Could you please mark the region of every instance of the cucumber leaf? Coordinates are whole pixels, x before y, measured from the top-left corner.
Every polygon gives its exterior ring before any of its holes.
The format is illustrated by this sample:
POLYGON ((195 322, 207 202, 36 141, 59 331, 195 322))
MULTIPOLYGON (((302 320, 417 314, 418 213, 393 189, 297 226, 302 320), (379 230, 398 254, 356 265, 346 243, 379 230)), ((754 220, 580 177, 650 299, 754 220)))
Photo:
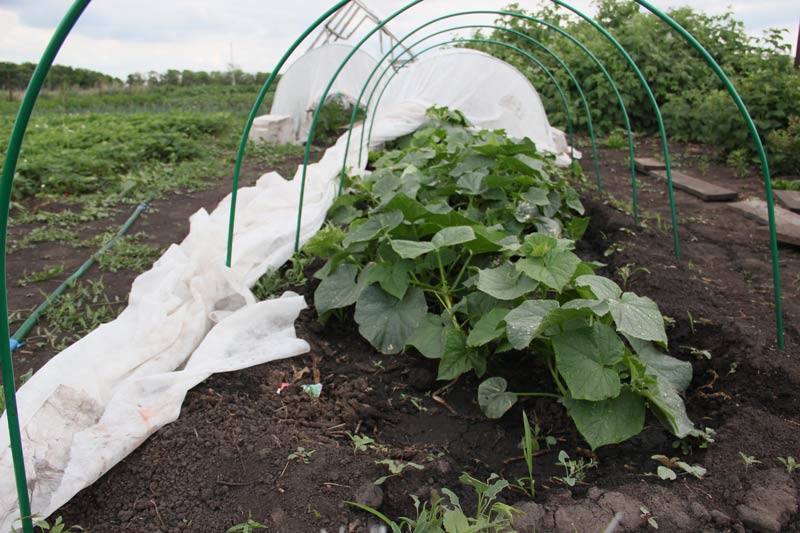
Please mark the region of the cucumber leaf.
POLYGON ((617 397, 621 389, 620 375, 615 366, 623 361, 625 346, 612 328, 602 323, 595 323, 593 326, 565 332, 552 337, 552 342, 558 371, 564 379, 573 399, 580 400, 599 401, 617 397))
POLYGON ((600 401, 587 401, 565 398, 563 402, 581 434, 593 450, 605 445, 619 443, 641 432, 644 426, 645 416, 645 400, 627 387, 623 388, 617 397, 600 401))
POLYGON ((410 288, 402 299, 396 298, 375 285, 371 285, 364 290, 356 303, 354 318, 359 327, 360 334, 383 354, 394 354, 400 352, 425 316, 427 312, 427 306, 422 290, 415 288, 410 288))

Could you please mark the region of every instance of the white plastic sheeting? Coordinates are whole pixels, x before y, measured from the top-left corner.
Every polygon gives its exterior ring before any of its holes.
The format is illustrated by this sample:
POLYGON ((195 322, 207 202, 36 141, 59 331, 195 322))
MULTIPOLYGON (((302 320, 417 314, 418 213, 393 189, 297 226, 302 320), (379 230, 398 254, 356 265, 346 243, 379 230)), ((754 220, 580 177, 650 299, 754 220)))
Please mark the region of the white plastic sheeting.
MULTIPOLYGON (((305 142, 308 133, 313 112, 320 102, 321 97, 331 78, 347 55, 353 50, 352 46, 341 44, 333 44, 311 50, 292 64, 282 76, 278 85, 270 113, 272 115, 286 115, 292 117, 294 134, 296 142, 305 142)), ((329 93, 329 97, 338 97, 352 104, 357 100, 364 84, 378 62, 369 54, 360 48, 348 62, 336 79, 329 93)))

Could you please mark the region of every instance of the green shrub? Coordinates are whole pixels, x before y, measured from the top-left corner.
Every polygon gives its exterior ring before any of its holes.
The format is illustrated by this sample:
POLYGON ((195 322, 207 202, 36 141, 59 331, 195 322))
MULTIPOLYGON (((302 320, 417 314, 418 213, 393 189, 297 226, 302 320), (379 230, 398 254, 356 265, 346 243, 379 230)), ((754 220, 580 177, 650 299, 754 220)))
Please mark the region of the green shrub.
POLYGON ((794 116, 789 118, 789 124, 785 129, 777 130, 770 133, 767 139, 767 147, 769 155, 772 172, 776 174, 789 174, 800 175, 800 116, 794 116))
MULTIPOLYGON (((667 131, 671 139, 714 144, 727 152, 744 148, 751 157, 755 149, 741 115, 719 79, 692 47, 658 18, 633 3, 614 0, 598 0, 596 19, 620 42, 643 72, 662 110, 667 131)), ((718 15, 708 15, 687 6, 666 11, 707 48, 731 79, 747 106, 760 132, 766 140, 770 133, 788 128, 790 116, 800 116, 800 72, 792 66, 789 46, 784 43, 782 30, 768 30, 762 38, 750 37, 731 11, 718 15)), ((654 110, 639 80, 613 45, 594 28, 575 17, 568 17, 565 9, 546 6, 530 12, 523 12, 516 3, 505 9, 524 13, 561 27, 586 45, 603 63, 623 96, 632 125, 640 132, 651 135, 658 132, 654 110)), ((501 17, 503 24, 537 39, 563 58, 580 81, 591 107, 595 129, 601 135, 621 126, 623 120, 620 108, 611 88, 594 63, 575 45, 542 25, 511 17, 501 17)), ((542 96, 551 124, 566 123, 563 107, 553 86, 540 71, 514 52, 486 44, 469 44, 510 63, 528 76, 542 96)), ((542 55, 542 59, 571 94, 571 102, 577 102, 577 94, 566 74, 551 58, 542 55)), ((779 140, 770 153, 780 168, 787 168, 797 151, 787 151, 779 140)), ((527 49, 530 44, 518 36, 502 31, 493 31, 490 37, 527 49)), ((574 112, 576 128, 585 128, 585 118, 574 112)))

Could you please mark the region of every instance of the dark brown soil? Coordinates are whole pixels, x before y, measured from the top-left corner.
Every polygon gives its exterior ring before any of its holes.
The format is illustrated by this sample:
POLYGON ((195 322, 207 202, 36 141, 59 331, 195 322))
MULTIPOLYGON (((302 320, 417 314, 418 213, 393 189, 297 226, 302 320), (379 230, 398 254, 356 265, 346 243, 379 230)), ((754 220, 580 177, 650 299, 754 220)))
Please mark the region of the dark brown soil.
MULTIPOLYGON (((781 475, 777 457, 800 456, 800 330, 800 256, 796 249, 781 249, 787 350, 777 350, 768 245, 763 227, 720 204, 708 204, 676 191, 682 249, 680 263, 673 257, 665 184, 641 175, 639 204, 646 227, 635 227, 631 217, 612 207, 621 205, 587 187, 583 194, 592 222, 580 254, 609 264, 603 271, 623 285, 618 269, 630 264, 645 268, 627 280, 627 288, 654 299, 675 324, 669 331, 671 354, 694 363, 695 376, 686 396, 689 413, 698 426, 716 429, 716 441, 705 450, 695 442, 684 451, 653 419, 642 434, 621 445, 598 449, 599 467, 589 470, 586 482, 568 491, 553 478, 564 473, 556 464, 559 449, 574 457, 592 457, 558 404, 544 399, 522 401, 498 423, 484 419, 475 402, 476 379, 467 377, 440 394, 447 405, 433 399, 435 366, 417 355, 381 356, 360 338, 351 321, 319 324, 312 309, 303 312, 297 324, 298 335, 311 343, 311 352, 304 356, 210 378, 188 394, 180 419, 157 433, 129 457, 56 513, 92 532, 222 532, 251 515, 274 532, 367 531, 368 515, 345 504, 345 500, 362 499, 374 480, 388 472, 375 461, 389 458, 420 463, 425 470, 408 470, 386 482, 366 500, 389 516, 414 516, 411 494, 425 499, 444 486, 456 491, 469 508, 473 498, 457 480, 463 470, 483 479, 493 472, 512 481, 527 474, 519 447, 523 408, 558 443, 535 459, 536 502, 544 504, 555 524, 537 530, 568 529, 556 509, 568 509, 578 531, 601 531, 606 522, 580 519, 580 506, 598 500, 598 489, 646 505, 664 531, 739 531, 760 527, 742 510, 756 505, 752 498, 781 475), (683 476, 671 483, 652 476, 659 464, 649 458, 655 454, 676 456, 709 469, 703 481, 683 476), (348 432, 373 437, 379 446, 365 452, 355 452, 348 432), (310 399, 299 386, 317 381, 323 384, 321 399, 310 399), (287 458, 300 447, 310 453, 307 464, 287 458), (739 453, 755 456, 761 463, 746 467, 739 453), (283 381, 293 385, 276 395, 283 381), (711 359, 696 354, 708 349, 711 359)), ((228 186, 165 200, 141 224, 161 246, 182 240, 189 214, 201 206, 212 207, 228 186)), ((547 390, 548 381, 536 362, 522 354, 510 354, 495 362, 489 374, 508 376, 511 390, 547 390)), ((604 189, 622 201, 630 198, 630 176, 623 151, 601 151, 604 189)), ((756 176, 740 181, 712 162, 703 177, 738 189, 744 194, 761 194, 756 176)), ((764 510, 761 515, 778 515, 786 531, 798 531, 795 486, 788 477, 782 483, 794 499, 795 513, 764 510)), ((133 275, 105 275, 107 288, 124 297, 133 275)), ((9 268, 13 272, 59 252, 56 247, 24 256, 9 268)), ((50 355, 44 350, 18 360, 17 367, 38 366, 50 355)), ((681 162, 696 161, 698 147, 675 146, 681 162)), ((526 496, 506 489, 503 501, 528 509, 526 496)), ((657 155, 654 142, 647 141, 639 148, 640 155, 657 155)), ((640 515, 633 520, 634 527, 646 528, 640 515)), ((25 293, 12 288, 12 303, 25 293)), ((314 285, 295 289, 310 295, 314 285)), ((587 176, 592 163, 584 158, 587 176)))

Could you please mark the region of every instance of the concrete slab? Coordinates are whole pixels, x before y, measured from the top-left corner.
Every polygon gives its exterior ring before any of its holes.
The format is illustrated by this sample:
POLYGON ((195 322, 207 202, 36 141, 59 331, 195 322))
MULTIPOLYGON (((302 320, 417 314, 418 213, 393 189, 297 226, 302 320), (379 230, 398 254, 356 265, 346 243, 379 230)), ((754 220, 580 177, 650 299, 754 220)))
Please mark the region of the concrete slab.
MULTIPOLYGON (((775 210, 777 237, 779 242, 796 246, 800 246, 800 215, 776 205, 775 210)), ((767 203, 763 200, 751 198, 742 201, 729 204, 730 207, 750 218, 758 221, 765 225, 768 225, 767 203)))
POLYGON ((641 157, 637 158, 634 158, 635 168, 643 172, 648 172, 654 170, 662 170, 666 168, 665 163, 656 159, 647 157, 641 157))
MULTIPOLYGON (((692 176, 680 171, 671 171, 673 187, 698 197, 707 202, 724 202, 736 200, 738 196, 737 192, 692 176)), ((666 171, 655 170, 648 173, 654 176, 666 180, 666 171)))
POLYGON ((774 190, 774 194, 780 204, 781 204, 786 208, 792 211, 800 213, 800 191, 780 190, 774 190))

